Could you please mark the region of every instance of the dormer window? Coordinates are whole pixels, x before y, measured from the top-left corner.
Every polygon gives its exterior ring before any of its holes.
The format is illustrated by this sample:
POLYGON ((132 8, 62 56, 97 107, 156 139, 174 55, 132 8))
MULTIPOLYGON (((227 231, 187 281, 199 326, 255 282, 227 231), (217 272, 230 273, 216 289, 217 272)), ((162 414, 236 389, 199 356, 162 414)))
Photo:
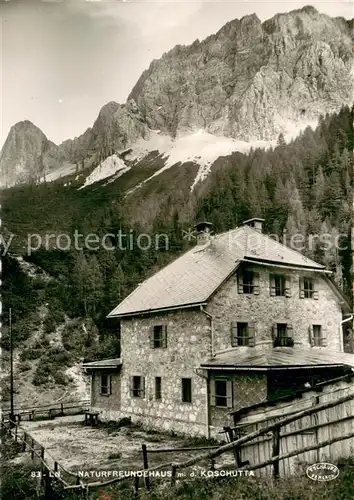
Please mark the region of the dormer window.
POLYGON ((244 269, 238 276, 238 293, 249 294, 254 294, 259 295, 259 273, 248 269, 244 269))

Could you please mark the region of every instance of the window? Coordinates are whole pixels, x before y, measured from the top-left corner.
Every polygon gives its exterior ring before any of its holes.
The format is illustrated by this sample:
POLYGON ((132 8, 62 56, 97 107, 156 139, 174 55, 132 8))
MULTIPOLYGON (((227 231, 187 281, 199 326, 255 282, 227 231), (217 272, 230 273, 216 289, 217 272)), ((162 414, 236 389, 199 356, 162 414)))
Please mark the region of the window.
POLYGON ((210 379, 210 398, 211 406, 224 407, 228 407, 228 408, 232 407, 232 381, 224 379, 210 379))
POLYGON ((150 346, 155 349, 158 348, 166 348, 167 346, 167 326, 165 325, 155 325, 152 330, 150 341, 150 346))
POLYGON ((244 269, 238 276, 238 293, 249 294, 259 294, 259 273, 248 269, 244 269))
POLYGON ((310 344, 315 347, 326 347, 327 345, 326 332, 325 328, 321 325, 317 324, 318 325, 312 325, 309 330, 310 344))
POLYGON ((110 395, 111 393, 111 378, 109 375, 105 374, 101 374, 101 395, 110 395))
POLYGON ((161 385, 161 377, 155 377, 155 398, 156 400, 160 400, 162 396, 161 385))
POLYGON ((189 378, 182 378, 182 402, 191 403, 192 401, 192 380, 189 378))
POLYGON ((305 298, 318 299, 318 292, 315 288, 315 283, 314 279, 306 277, 300 279, 300 298, 305 298))
POLYGON ((283 296, 290 297, 290 278, 287 276, 279 274, 271 274, 270 277, 270 295, 273 296, 283 296))
POLYGON ((255 343, 255 324, 246 322, 231 322, 231 344, 233 347, 240 346, 245 346, 254 347, 255 343))
POLYGON ((292 326, 286 323, 279 323, 275 325, 274 324, 272 333, 273 339, 273 344, 275 348, 280 346, 285 347, 293 347, 294 344, 292 330, 292 326))
POLYGON ((133 376, 131 379, 131 396, 133 397, 140 398, 144 398, 145 396, 145 381, 144 377, 138 376, 133 376))

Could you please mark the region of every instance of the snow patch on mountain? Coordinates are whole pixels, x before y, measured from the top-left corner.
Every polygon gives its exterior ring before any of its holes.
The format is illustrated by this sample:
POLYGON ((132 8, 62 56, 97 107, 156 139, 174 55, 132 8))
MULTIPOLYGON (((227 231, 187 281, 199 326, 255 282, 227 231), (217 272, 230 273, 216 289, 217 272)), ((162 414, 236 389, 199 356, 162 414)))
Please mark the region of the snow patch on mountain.
POLYGON ((74 173, 76 169, 76 165, 71 163, 65 162, 63 165, 42 177, 41 176, 40 182, 51 182, 60 178, 68 176, 74 173))
POLYGON ((147 138, 142 138, 137 141, 131 146, 132 152, 125 157, 128 160, 134 162, 139 162, 151 152, 157 151, 164 156, 169 152, 173 145, 173 139, 168 135, 162 134, 160 130, 149 130, 149 134, 147 138))
MULTIPOLYGON (((272 141, 259 140, 248 142, 235 139, 223 136, 216 136, 201 129, 191 134, 178 136, 175 140, 169 136, 161 134, 158 130, 150 131, 149 138, 140 140, 132 146, 132 152, 126 157, 130 160, 139 161, 145 157, 152 151, 158 151, 165 160, 164 166, 152 175, 129 191, 126 195, 127 196, 153 178, 159 175, 164 171, 179 163, 193 162, 199 165, 198 172, 190 188, 192 192, 198 183, 204 181, 210 173, 211 167, 216 160, 220 157, 230 155, 234 152, 248 153, 252 147, 254 149, 258 148, 265 149, 277 146, 277 138, 272 141)), ((309 126, 314 129, 318 123, 316 120, 303 120, 299 122, 279 120, 279 128, 283 130, 283 134, 286 144, 294 139, 309 126)))
POLYGON ((113 176, 116 178, 122 175, 130 169, 118 155, 113 154, 100 163, 86 179, 84 184, 79 188, 79 190, 97 182, 113 176))
MULTIPOLYGON (((303 119, 297 122, 290 120, 278 119, 280 120, 275 120, 276 126, 278 126, 280 130, 282 130, 284 138, 286 143, 289 143, 302 133, 307 127, 311 127, 314 131, 318 125, 318 120, 307 120, 303 119)), ((276 146, 276 141, 272 141, 271 145, 276 146)))

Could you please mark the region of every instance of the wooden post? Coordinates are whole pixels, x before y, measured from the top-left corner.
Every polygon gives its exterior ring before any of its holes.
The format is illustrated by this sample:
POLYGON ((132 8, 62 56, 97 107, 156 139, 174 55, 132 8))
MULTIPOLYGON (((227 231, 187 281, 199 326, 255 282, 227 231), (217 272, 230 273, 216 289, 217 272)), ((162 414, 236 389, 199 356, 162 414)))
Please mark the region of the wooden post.
POLYGON ((176 482, 176 465, 172 465, 172 471, 171 482, 171 486, 174 486, 176 482))
POLYGON ((27 436, 25 432, 24 431, 23 438, 23 452, 27 451, 26 450, 26 444, 27 436))
MULTIPOLYGON (((273 448, 272 457, 274 457, 279 456, 280 452, 280 425, 273 430, 273 448)), ((279 460, 274 461, 273 470, 273 476, 275 479, 279 478, 279 460)))
POLYGON ((18 428, 16 424, 15 429, 15 442, 17 442, 17 438, 18 428))
MULTIPOLYGON (((240 465, 241 460, 240 459, 240 451, 238 447, 234 447, 233 449, 233 453, 235 458, 236 466, 239 467, 240 465)), ((226 434, 230 443, 234 441, 234 439, 233 430, 229 427, 224 427, 226 434)))
POLYGON ((58 462, 55 461, 54 464, 54 471, 57 472, 58 470, 58 462))
POLYGON ((83 487, 82 490, 81 496, 82 500, 87 500, 88 498, 88 489, 87 487, 83 487))
MULTIPOLYGON (((142 444, 143 462, 143 466, 144 470, 147 470, 148 468, 148 462, 147 449, 146 444, 142 444)), ((144 477, 145 486, 147 489, 148 491, 150 488, 150 484, 149 477, 144 477)))
POLYGON ((136 475, 134 479, 134 496, 137 497, 138 497, 139 493, 139 476, 136 475))
POLYGON ((45 451, 43 447, 41 446, 40 452, 40 456, 41 460, 40 467, 41 472, 40 483, 42 485, 44 479, 44 475, 46 471, 45 467, 43 461, 44 463, 44 455, 45 451))
POLYGON ((33 461, 34 457, 34 440, 32 437, 31 442, 31 458, 33 461))
POLYGON ((61 416, 64 416, 64 407, 62 402, 61 405, 61 416))
POLYGON ((51 483, 51 479, 49 475, 50 474, 46 474, 44 478, 45 480, 45 494, 44 499, 47 500, 53 500, 53 492, 51 483))

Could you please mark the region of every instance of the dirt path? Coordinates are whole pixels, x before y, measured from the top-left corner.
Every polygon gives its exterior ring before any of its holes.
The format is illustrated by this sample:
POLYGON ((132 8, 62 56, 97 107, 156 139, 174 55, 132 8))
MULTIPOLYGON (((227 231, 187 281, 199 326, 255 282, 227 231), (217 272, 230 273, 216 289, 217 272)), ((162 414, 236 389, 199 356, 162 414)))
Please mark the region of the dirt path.
MULTIPOLYGON (((80 470, 133 470, 142 468, 142 458, 141 445, 146 442, 148 449, 188 447, 188 439, 180 437, 172 437, 166 434, 146 432, 136 426, 123 427, 112 432, 106 427, 87 427, 83 426, 84 415, 62 417, 48 421, 23 422, 22 426, 28 430, 32 437, 45 447, 56 460, 66 468, 73 471, 80 470)), ((176 461, 184 461, 191 457, 191 451, 177 454, 167 453, 149 455, 149 466, 176 461)), ((233 463, 233 456, 226 453, 223 457, 223 463, 233 463)))

